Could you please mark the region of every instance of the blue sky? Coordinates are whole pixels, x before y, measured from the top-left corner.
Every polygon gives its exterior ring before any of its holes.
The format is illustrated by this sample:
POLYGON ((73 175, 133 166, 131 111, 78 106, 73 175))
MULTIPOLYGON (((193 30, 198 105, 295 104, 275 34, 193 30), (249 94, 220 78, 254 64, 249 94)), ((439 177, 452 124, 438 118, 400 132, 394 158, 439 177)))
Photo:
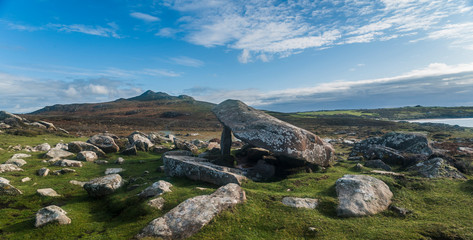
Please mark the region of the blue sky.
POLYGON ((332 109, 394 107, 410 105, 450 106, 473 105, 473 0, 350 0, 234 1, 212 0, 205 1, 183 0, 142 1, 136 0, 70 1, 48 0, 0 0, 0 109, 18 113, 34 111, 47 105, 107 101, 123 97, 132 97, 148 89, 175 94, 187 94, 197 99, 217 103, 229 98, 238 99, 258 108, 286 112, 332 109))

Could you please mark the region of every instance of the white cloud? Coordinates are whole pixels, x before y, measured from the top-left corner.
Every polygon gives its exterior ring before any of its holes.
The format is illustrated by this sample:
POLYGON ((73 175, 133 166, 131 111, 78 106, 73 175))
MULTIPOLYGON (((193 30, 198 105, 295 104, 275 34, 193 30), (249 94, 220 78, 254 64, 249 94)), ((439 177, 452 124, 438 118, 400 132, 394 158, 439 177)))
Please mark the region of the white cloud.
POLYGON ((164 28, 160 29, 155 35, 157 36, 164 37, 174 37, 179 31, 175 29, 171 28, 164 28))
POLYGON ((204 62, 200 60, 184 56, 181 56, 177 57, 171 58, 171 61, 179 65, 187 66, 192 67, 200 67, 204 65, 204 62))
POLYGON ((473 11, 467 0, 387 0, 365 1, 354 0, 346 1, 308 1, 304 0, 284 1, 260 1, 256 0, 238 1, 229 1, 213 0, 209 1, 187 0, 166 0, 164 5, 168 7, 181 12, 183 16, 174 23, 179 27, 161 29, 157 36, 175 36, 175 29, 179 29, 185 40, 194 44, 209 47, 221 46, 242 51, 238 58, 240 62, 251 62, 251 56, 259 56, 266 55, 260 60, 268 60, 274 55, 285 57, 305 49, 314 48, 322 49, 342 44, 365 43, 376 41, 387 41, 391 39, 411 36, 415 34, 429 35, 439 29, 448 27, 473 11))
POLYGON ((106 37, 121 38, 117 33, 117 25, 113 23, 112 23, 108 25, 110 26, 108 27, 96 26, 91 26, 80 24, 64 25, 66 24, 48 24, 47 27, 58 31, 69 32, 75 32, 98 36, 106 37))
POLYGON ((137 12, 134 12, 130 13, 130 16, 141 20, 147 22, 155 22, 160 20, 159 18, 145 13, 137 12))

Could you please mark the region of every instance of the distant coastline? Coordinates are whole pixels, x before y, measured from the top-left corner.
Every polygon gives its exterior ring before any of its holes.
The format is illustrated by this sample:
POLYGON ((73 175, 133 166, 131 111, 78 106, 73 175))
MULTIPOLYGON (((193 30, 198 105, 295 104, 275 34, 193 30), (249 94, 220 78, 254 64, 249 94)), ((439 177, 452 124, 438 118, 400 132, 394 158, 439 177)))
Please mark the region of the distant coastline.
POLYGON ((457 125, 463 127, 473 127, 473 118, 432 118, 430 119, 424 119, 404 120, 399 120, 401 121, 405 121, 413 123, 440 123, 452 125, 457 125))

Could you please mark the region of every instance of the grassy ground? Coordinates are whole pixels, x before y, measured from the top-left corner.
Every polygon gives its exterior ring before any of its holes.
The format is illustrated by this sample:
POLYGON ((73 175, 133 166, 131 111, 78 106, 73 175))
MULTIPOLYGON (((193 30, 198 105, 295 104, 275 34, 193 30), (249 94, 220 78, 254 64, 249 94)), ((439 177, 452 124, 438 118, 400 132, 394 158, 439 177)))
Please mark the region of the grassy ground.
MULTIPOLYGON (((473 228, 471 224, 473 217, 473 180, 428 180, 409 176, 404 178, 384 176, 375 176, 386 182, 394 194, 393 204, 412 210, 413 214, 403 218, 390 211, 384 212, 375 216, 356 218, 340 218, 336 216, 337 200, 335 190, 335 181, 345 174, 368 174, 368 171, 357 172, 353 169, 355 162, 343 161, 323 172, 294 174, 281 181, 262 183, 249 182, 243 185, 248 201, 219 216, 190 239, 389 239, 473 239, 473 228), (286 196, 319 198, 320 206, 314 210, 296 209, 284 206, 280 200, 286 196), (316 232, 307 231, 309 227, 314 227, 316 232)), ((76 168, 76 172, 58 176, 51 175, 44 177, 35 176, 36 170, 48 164, 42 162, 41 153, 33 153, 31 158, 25 159, 29 164, 23 166, 24 172, 2 173, 1 176, 11 180, 11 184, 23 191, 23 196, 0 196, 0 239, 130 239, 153 219, 161 216, 187 198, 199 195, 212 193, 217 187, 203 183, 177 178, 169 178, 157 170, 162 163, 160 154, 142 153, 133 157, 125 157, 126 161, 122 166, 113 164, 119 154, 108 155, 109 165, 100 165, 86 162, 82 168, 76 168), (95 177, 102 176, 105 169, 110 167, 121 167, 127 170, 122 175, 128 182, 126 186, 114 194, 104 199, 91 199, 81 187, 70 184, 70 180, 86 181, 95 177), (143 200, 137 199, 136 194, 154 182, 161 179, 168 181, 174 185, 173 192, 165 194, 166 203, 163 211, 150 209, 143 200), (34 228, 34 216, 39 209, 50 204, 58 205, 64 209, 72 220, 70 225, 50 225, 40 228, 34 228), (54 188, 63 197, 55 198, 41 197, 36 194, 36 188, 54 188), (22 184, 21 179, 28 176, 33 180, 22 184), (129 186, 140 184, 137 188, 129 191, 129 186), (194 187, 208 187, 206 191, 198 190, 194 187)), ((74 139, 45 135, 34 137, 23 137, 0 134, 0 147, 5 149, 10 145, 23 144, 33 145, 45 142, 53 144, 61 140, 68 142, 74 139)), ((0 164, 12 156, 12 152, 0 151, 0 164)), ((53 171, 61 168, 50 166, 53 171)), ((347 149, 337 149, 344 153, 347 149)))

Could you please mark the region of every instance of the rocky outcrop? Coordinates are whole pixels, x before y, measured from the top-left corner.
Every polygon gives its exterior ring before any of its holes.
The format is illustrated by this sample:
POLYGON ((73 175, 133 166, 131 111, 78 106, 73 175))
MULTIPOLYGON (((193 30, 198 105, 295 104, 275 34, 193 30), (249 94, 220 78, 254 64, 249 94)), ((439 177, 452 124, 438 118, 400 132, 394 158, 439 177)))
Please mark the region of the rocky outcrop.
POLYGON ((118 152, 119 150, 119 148, 117 144, 115 143, 114 138, 113 138, 110 136, 99 134, 97 134, 88 139, 88 141, 87 142, 92 144, 98 147, 106 153, 111 153, 118 152))
POLYGON ((416 164, 408 169, 408 170, 417 172, 420 176, 428 178, 446 178, 463 179, 467 178, 454 167, 450 165, 446 160, 436 157, 438 158, 433 158, 416 164))
POLYGON ((92 144, 84 142, 79 141, 75 141, 68 144, 68 149, 69 151, 74 153, 78 153, 82 151, 92 151, 96 153, 98 157, 105 157, 106 154, 99 148, 96 146, 92 144))
POLYGON ((335 158, 334 150, 332 146, 313 133, 277 119, 263 112, 250 107, 240 101, 234 100, 226 100, 218 105, 212 110, 219 120, 225 126, 221 141, 222 143, 221 148, 223 153, 228 153, 228 142, 231 142, 231 134, 227 133, 229 128, 235 137, 245 142, 255 146, 269 150, 275 154, 284 156, 312 164, 323 166, 329 166, 334 162, 335 158))
POLYGON ((339 204, 337 208, 337 215, 341 217, 356 217, 375 214, 386 210, 389 206, 393 195, 388 186, 382 181, 374 177, 362 175, 345 175, 336 181, 336 190, 339 201, 339 204))
POLYGON ((302 208, 315 209, 318 205, 318 199, 306 198, 289 197, 285 197, 282 199, 282 203, 287 206, 298 208, 302 208))
POLYGON ((78 153, 76 158, 78 159, 76 160, 82 161, 93 162, 98 159, 98 157, 96 153, 92 151, 82 151, 78 153))
POLYGON ((35 227, 40 227, 47 224, 52 223, 57 223, 61 225, 65 224, 69 224, 71 223, 71 219, 65 215, 68 213, 61 208, 55 205, 51 205, 46 207, 39 210, 36 214, 35 227))
POLYGON ((145 189, 140 193, 137 195, 140 197, 145 198, 157 196, 161 195, 167 192, 172 192, 172 190, 170 189, 172 186, 172 184, 163 180, 159 180, 159 181, 154 183, 150 186, 145 189))
POLYGON ((137 150, 143 151, 147 151, 154 145, 151 141, 147 136, 146 134, 137 131, 135 132, 134 132, 128 136, 129 143, 133 146, 136 147, 137 150))
POLYGON ((89 196, 99 198, 97 197, 102 197, 111 194, 121 187, 123 185, 123 181, 120 175, 118 174, 111 174, 103 177, 96 178, 84 184, 83 188, 88 192, 89 196))
POLYGON ((188 199, 171 210, 163 216, 152 221, 136 236, 137 238, 152 237, 156 237, 164 239, 183 239, 191 236, 199 231, 202 227, 206 225, 216 216, 221 212, 245 201, 246 197, 245 192, 236 184, 230 184, 221 187, 211 195, 203 195, 188 199))
POLYGON ((240 170, 221 166, 210 163, 207 159, 187 156, 171 155, 163 155, 164 170, 167 175, 173 177, 186 177, 193 180, 202 181, 218 185, 225 185, 229 183, 233 183, 240 184, 247 179, 240 170))

